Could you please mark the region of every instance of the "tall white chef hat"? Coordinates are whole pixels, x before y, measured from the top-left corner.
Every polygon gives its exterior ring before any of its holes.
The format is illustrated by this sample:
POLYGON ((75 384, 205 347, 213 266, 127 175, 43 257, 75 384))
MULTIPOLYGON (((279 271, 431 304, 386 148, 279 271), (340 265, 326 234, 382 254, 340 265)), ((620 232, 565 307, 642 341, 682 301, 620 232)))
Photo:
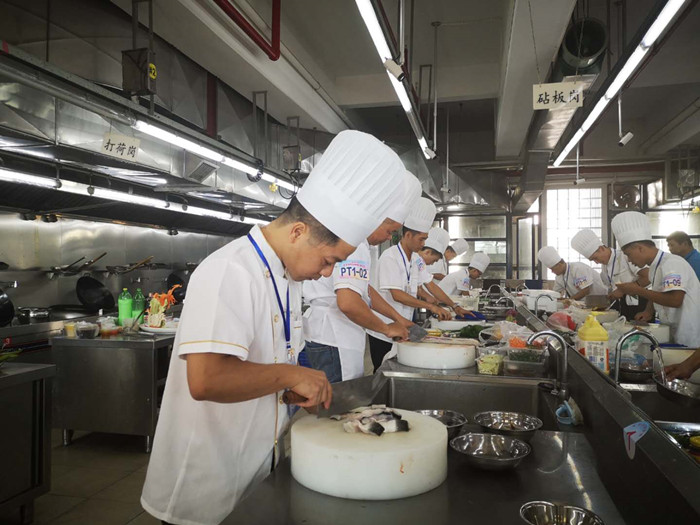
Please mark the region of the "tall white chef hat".
POLYGON ((490 263, 490 259, 488 255, 482 252, 476 252, 472 257, 470 262, 469 267, 476 269, 482 273, 486 270, 490 263))
POLYGON ((405 167, 396 153, 373 136, 358 131, 348 130, 340 133, 332 141, 296 196, 298 201, 311 215, 332 232, 350 245, 357 246, 383 222, 397 196, 396 189, 402 187, 405 174, 405 167))
POLYGON ((571 240, 571 247, 583 256, 583 257, 590 258, 594 252, 598 250, 599 247, 603 245, 603 243, 599 237, 590 229, 585 229, 576 233, 571 240))
POLYGON ((450 238, 449 233, 442 228, 436 227, 432 227, 428 233, 428 237, 425 242, 425 247, 433 249, 441 254, 444 254, 444 252, 448 246, 450 238))
POLYGON ((628 211, 616 215, 611 222, 612 231, 618 242, 621 247, 636 241, 652 240, 651 231, 651 227, 648 218, 642 213, 634 211, 628 211))
POLYGON ((437 212, 435 205, 432 201, 421 196, 414 204, 403 224, 408 228, 423 233, 428 233, 431 227, 437 212))
POLYGON ((555 248, 551 246, 545 246, 539 250, 538 254, 538 258, 540 262, 550 269, 561 261, 562 259, 561 257, 555 248))
POLYGON ((464 239, 460 238, 455 241, 451 246, 452 250, 453 249, 457 256, 458 256, 466 252, 468 248, 468 242, 464 239))
POLYGON ((401 192, 397 194, 398 198, 394 202, 388 213, 387 217, 399 223, 403 223, 415 203, 421 195, 422 191, 422 187, 420 181, 410 171, 405 171, 401 192))

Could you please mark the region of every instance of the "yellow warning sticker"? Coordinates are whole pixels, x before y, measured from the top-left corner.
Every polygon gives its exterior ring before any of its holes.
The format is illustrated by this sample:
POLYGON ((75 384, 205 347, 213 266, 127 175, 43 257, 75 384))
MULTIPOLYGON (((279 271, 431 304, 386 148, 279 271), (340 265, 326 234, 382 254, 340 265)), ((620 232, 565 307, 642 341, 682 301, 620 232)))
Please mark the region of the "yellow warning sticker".
POLYGON ((152 80, 156 80, 157 76, 157 71, 156 67, 154 63, 149 63, 148 65, 149 73, 148 71, 149 76, 152 80))

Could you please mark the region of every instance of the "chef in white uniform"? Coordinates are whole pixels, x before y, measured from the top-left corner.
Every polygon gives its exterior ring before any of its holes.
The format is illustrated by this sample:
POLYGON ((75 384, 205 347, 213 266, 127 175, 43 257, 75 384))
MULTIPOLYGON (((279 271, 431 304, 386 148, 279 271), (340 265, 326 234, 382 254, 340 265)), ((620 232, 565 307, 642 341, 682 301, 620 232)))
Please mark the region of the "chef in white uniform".
POLYGON ((354 131, 344 131, 333 140, 300 191, 279 218, 263 228, 254 226, 248 235, 235 240, 207 257, 193 273, 175 341, 141 502, 148 513, 165 522, 181 525, 218 525, 231 512, 236 503, 269 473, 277 457, 274 450, 289 421, 289 412, 281 397, 287 389, 299 397, 301 407, 329 406, 333 391, 323 372, 296 365, 297 354, 303 347, 301 307, 301 281, 331 275, 335 263, 346 259, 386 217, 405 170, 397 154, 372 136, 354 131))
MULTIPOLYGON (((432 281, 432 275, 427 271, 425 263, 417 253, 423 248, 436 213, 435 205, 428 199, 421 197, 412 208, 404 223, 402 239, 398 244, 384 251, 379 259, 379 291, 383 298, 406 319, 412 320, 415 307, 427 309, 442 319, 449 319, 453 316, 445 309, 417 298, 418 287, 432 281)), ((370 350, 375 371, 381 364, 384 357, 391 349, 393 341, 380 333, 368 331, 370 350)), ((446 304, 462 315, 470 313, 459 307, 450 299, 446 297, 446 304)))
POLYGON ((364 358, 366 343, 366 329, 374 330, 390 338, 406 339, 408 335, 407 328, 412 322, 404 318, 382 298, 369 283, 373 270, 370 255, 370 246, 379 244, 390 239, 393 232, 400 228, 410 209, 421 194, 421 184, 413 174, 406 171, 402 187, 397 190, 399 197, 384 223, 367 238, 347 260, 336 264, 331 277, 324 277, 316 281, 305 281, 303 285, 303 296, 310 305, 304 315, 305 352, 312 367, 325 372, 330 383, 364 376, 364 358), (393 322, 385 322, 372 312, 371 308, 387 316, 393 322))
POLYGON ((589 266, 579 262, 568 263, 563 260, 554 247, 550 246, 544 246, 538 253, 538 259, 545 266, 551 269, 556 276, 554 288, 554 291, 564 294, 574 300, 580 300, 589 295, 607 295, 607 289, 603 284, 600 275, 589 266))
POLYGON ((623 283, 618 285, 622 292, 631 295, 638 295, 649 300, 647 308, 636 316, 637 320, 650 321, 654 319, 654 310, 658 313, 660 322, 670 325, 672 336, 675 342, 693 348, 700 348, 700 283, 693 269, 684 258, 658 249, 652 240, 650 223, 647 217, 639 212, 624 212, 614 217, 611 226, 618 243, 629 260, 638 267, 648 265, 651 289, 644 288, 636 283, 623 283))
POLYGON ((428 270, 433 276, 435 281, 438 282, 444 278, 448 273, 448 264, 456 257, 466 252, 468 248, 468 242, 464 239, 458 239, 445 250, 443 258, 433 263, 428 265, 428 270))
POLYGON ((468 295, 470 288, 470 280, 480 279, 490 263, 490 258, 484 252, 477 252, 473 255, 468 268, 462 268, 456 272, 448 274, 439 284, 440 288, 448 295, 468 295))
POLYGON ((623 315, 627 315, 626 309, 633 315, 637 313, 634 309, 639 303, 639 299, 634 296, 625 296, 617 286, 617 283, 635 282, 644 287, 648 286, 648 268, 639 268, 630 262, 621 249, 613 249, 604 245, 596 233, 589 229, 585 229, 576 233, 571 241, 571 247, 584 257, 602 266, 601 276, 603 284, 607 287, 609 299, 620 299, 624 296, 626 305, 633 309, 622 308, 623 315))

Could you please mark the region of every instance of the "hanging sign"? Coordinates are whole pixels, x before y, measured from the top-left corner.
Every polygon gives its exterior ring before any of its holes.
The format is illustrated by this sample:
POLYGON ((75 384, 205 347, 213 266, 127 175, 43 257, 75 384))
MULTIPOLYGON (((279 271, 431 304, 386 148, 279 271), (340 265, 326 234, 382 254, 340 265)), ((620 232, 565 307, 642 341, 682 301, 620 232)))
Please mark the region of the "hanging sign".
POLYGON ((103 138, 102 153, 110 156, 127 160, 136 160, 138 153, 140 144, 140 140, 132 137, 110 132, 105 134, 103 138))
POLYGON ((533 109, 538 110, 542 109, 553 110, 568 108, 581 107, 583 104, 583 92, 586 85, 582 82, 564 82, 558 83, 537 84, 533 85, 533 109))

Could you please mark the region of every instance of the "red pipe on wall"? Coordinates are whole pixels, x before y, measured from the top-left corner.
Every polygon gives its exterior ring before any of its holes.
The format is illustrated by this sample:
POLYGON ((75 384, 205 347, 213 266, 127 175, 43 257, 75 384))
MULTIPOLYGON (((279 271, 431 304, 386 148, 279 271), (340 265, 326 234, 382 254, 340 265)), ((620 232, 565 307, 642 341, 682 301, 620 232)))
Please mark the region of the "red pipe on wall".
POLYGON ((214 0, 215 2, 229 18, 239 26, 255 43, 259 47, 266 53, 271 60, 275 61, 279 59, 280 55, 280 24, 281 0, 273 0, 272 11, 272 43, 270 44, 263 35, 260 34, 255 27, 251 25, 245 17, 227 0, 214 0))

